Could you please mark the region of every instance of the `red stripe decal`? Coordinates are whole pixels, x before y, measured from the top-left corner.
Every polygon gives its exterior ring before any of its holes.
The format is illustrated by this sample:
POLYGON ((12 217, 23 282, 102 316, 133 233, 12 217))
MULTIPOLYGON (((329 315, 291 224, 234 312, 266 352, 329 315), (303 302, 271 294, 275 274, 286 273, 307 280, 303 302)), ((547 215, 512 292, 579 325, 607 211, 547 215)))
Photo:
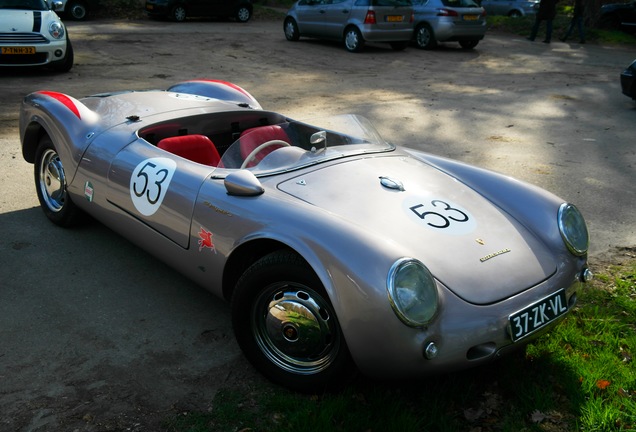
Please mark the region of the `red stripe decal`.
POLYGON ((58 92, 46 91, 37 92, 51 97, 59 101, 75 114, 79 118, 81 119, 80 113, 73 101, 69 97, 64 94, 58 92))

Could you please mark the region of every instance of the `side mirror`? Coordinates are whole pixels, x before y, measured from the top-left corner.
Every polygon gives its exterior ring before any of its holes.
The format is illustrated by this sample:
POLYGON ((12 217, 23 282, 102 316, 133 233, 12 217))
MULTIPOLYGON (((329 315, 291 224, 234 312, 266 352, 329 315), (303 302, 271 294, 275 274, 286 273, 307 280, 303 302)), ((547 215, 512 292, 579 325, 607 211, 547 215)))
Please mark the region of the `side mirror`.
POLYGON ((312 149, 311 150, 313 154, 317 151, 317 147, 322 146, 325 150, 327 146, 327 135, 326 131, 320 131, 311 135, 310 140, 310 144, 312 145, 312 149))
POLYGON ((225 187, 228 194, 234 196, 240 196, 249 197, 261 195, 264 191, 264 189, 259 181, 253 173, 247 170, 239 170, 234 172, 233 172, 225 177, 224 182, 225 187))

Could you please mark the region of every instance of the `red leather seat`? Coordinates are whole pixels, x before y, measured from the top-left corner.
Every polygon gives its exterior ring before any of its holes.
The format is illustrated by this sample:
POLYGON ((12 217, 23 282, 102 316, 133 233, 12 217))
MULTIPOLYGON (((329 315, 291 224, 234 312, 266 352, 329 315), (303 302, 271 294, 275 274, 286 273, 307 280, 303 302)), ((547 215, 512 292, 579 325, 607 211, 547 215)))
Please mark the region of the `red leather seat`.
POLYGON ((162 139, 157 145, 157 147, 184 158, 198 163, 216 167, 219 163, 221 158, 215 146, 207 136, 203 135, 185 135, 172 137, 162 139))
MULTIPOLYGON (((277 125, 267 125, 248 129, 242 132, 240 138, 240 149, 243 159, 247 158, 251 152, 264 143, 274 140, 281 140, 291 145, 291 141, 283 128, 277 125)), ((248 164, 248 167, 255 165, 266 156, 281 146, 271 146, 265 148, 257 154, 252 163, 248 164)))

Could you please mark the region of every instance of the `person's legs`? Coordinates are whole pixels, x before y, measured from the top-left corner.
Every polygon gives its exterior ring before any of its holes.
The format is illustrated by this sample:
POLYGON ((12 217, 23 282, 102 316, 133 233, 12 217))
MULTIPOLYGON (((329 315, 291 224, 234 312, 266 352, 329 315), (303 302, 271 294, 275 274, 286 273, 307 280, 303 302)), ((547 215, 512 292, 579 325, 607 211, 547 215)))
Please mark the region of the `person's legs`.
POLYGON ((527 38, 533 42, 536 37, 539 27, 541 20, 537 18, 536 19, 531 31, 531 35, 527 38))
POLYGON ((551 19, 546 21, 546 37, 543 42, 548 43, 550 43, 552 34, 552 21, 551 19))

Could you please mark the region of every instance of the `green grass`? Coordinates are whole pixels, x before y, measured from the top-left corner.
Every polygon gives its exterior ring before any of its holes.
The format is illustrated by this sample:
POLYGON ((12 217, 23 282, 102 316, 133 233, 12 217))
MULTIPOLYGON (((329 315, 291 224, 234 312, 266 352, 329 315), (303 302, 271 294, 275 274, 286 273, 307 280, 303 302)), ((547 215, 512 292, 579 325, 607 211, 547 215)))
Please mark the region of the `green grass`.
POLYGON ((222 389, 211 402, 212 409, 207 413, 186 412, 165 421, 165 429, 174 432, 251 431, 301 432, 306 431, 381 431, 385 432, 436 431, 508 431, 512 432, 537 431, 636 431, 636 378, 633 357, 636 352, 636 261, 624 265, 609 267, 580 293, 577 308, 551 333, 544 336, 521 352, 501 359, 493 365, 449 375, 439 376, 408 384, 388 384, 360 378, 338 394, 301 395, 273 386, 222 389))

